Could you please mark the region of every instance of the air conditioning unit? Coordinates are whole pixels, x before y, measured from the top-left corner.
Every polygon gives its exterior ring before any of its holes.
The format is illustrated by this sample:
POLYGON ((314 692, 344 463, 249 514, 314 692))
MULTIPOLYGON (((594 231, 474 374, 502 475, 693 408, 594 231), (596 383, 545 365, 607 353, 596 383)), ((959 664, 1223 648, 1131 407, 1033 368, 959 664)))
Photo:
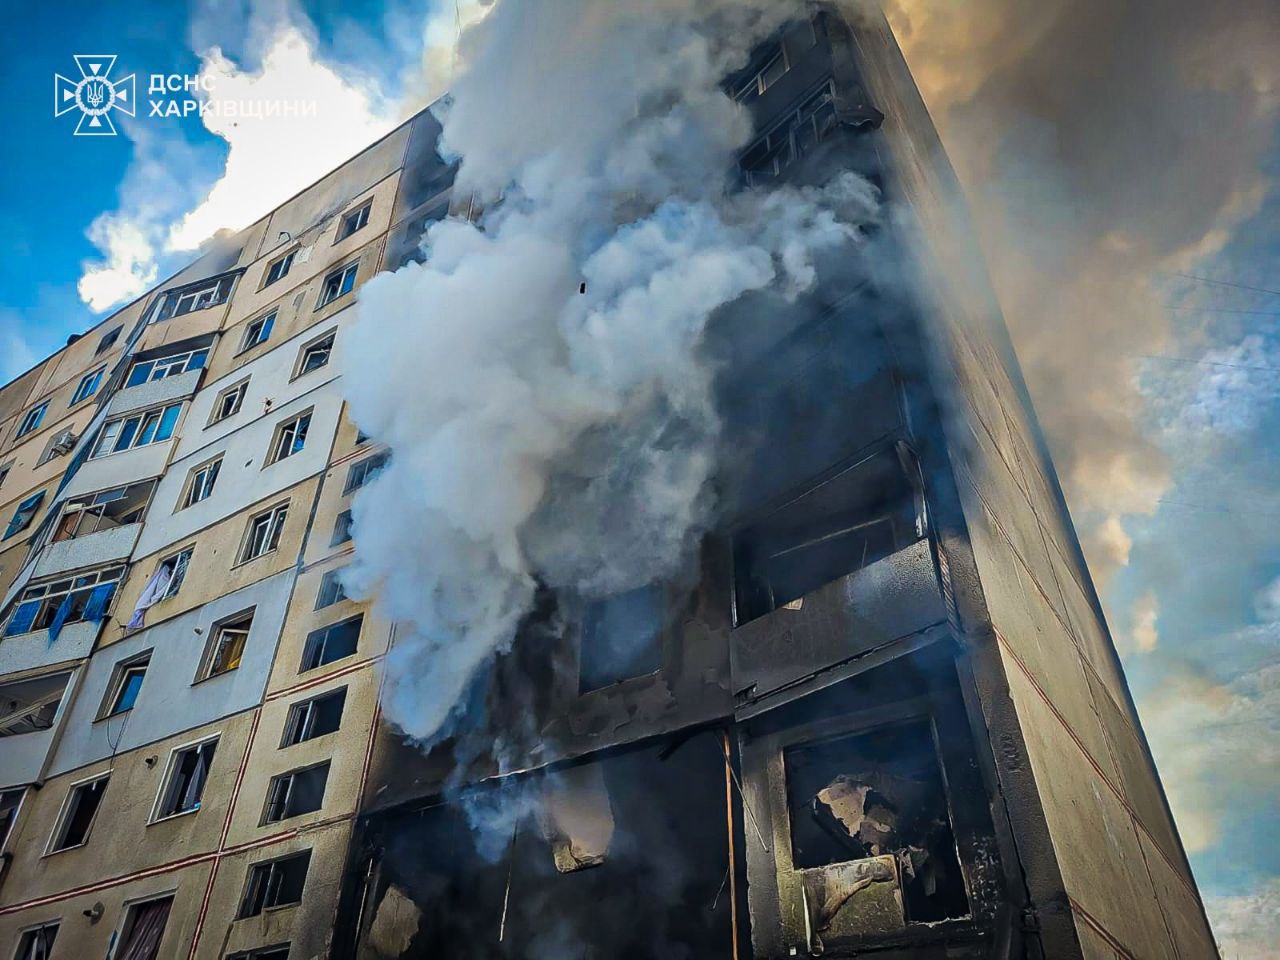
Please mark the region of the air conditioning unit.
POLYGON ((66 430, 55 437, 52 443, 50 450, 52 455, 62 455, 70 452, 76 444, 78 437, 71 430, 66 430))

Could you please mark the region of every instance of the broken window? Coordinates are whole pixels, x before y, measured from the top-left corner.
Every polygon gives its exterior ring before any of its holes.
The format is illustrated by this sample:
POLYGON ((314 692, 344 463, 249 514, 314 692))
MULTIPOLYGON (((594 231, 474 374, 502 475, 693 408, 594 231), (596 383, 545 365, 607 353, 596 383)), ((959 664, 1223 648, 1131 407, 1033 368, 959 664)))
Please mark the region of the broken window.
POLYGON ((64 625, 84 621, 100 621, 105 617, 116 588, 124 570, 124 566, 115 566, 99 571, 87 573, 71 578, 49 581, 30 586, 23 591, 3 634, 9 636, 49 628, 52 643, 64 625))
POLYGON ((269 786, 266 807, 262 823, 274 823, 321 809, 331 762, 326 761, 320 764, 273 777, 269 786))
POLYGON ((139 361, 133 365, 125 385, 130 387, 179 375, 192 370, 203 369, 208 357, 208 348, 174 354, 156 359, 139 361))
POLYGON ((245 892, 238 916, 239 919, 259 915, 266 909, 301 902, 311 851, 306 850, 299 853, 251 866, 245 892))
POLYGON ((15 439, 22 437, 38 428, 42 422, 48 407, 48 400, 26 411, 21 419, 15 434, 15 439))
POLYGON ((657 672, 662 667, 662 636, 665 614, 664 594, 661 588, 651 585, 590 603, 584 612, 581 632, 579 682, 580 692, 584 693, 632 678, 657 672))
POLYGON ((284 523, 287 518, 288 503, 284 503, 251 519, 239 557, 239 562, 244 563, 264 555, 276 549, 280 540, 284 523))
POLYGON ((304 672, 355 654, 357 650, 363 619, 363 614, 314 631, 308 635, 299 672, 304 672))
POLYGON ((75 785, 71 788, 67 803, 49 844, 49 852, 56 852, 82 845, 86 842, 107 785, 109 777, 103 776, 93 780, 75 785))
POLYGON ((287 275, 298 251, 294 250, 270 263, 264 280, 263 287, 271 285, 287 275))
POLYGON ((326 276, 317 305, 317 309, 330 303, 350 292, 354 286, 358 266, 358 262, 354 262, 326 276))
POLYGON ((804 597, 807 593, 883 558, 924 536, 924 518, 917 492, 894 452, 887 451, 855 464, 738 531, 733 537, 735 623, 739 625, 804 597))
POLYGON ((286 747, 335 732, 339 729, 348 689, 344 686, 292 705, 287 718, 281 748, 286 747))
POLYGON ((183 549, 176 554, 162 560, 161 565, 167 567, 169 571, 169 580, 161 599, 168 599, 177 595, 182 587, 194 550, 194 546, 183 549))
POLYGON ((348 509, 338 514, 336 518, 330 546, 335 547, 348 542, 352 539, 353 516, 352 511, 348 509))
POLYGON ((267 465, 271 465, 302 451, 305 445, 311 419, 312 411, 308 410, 278 425, 268 456, 267 465))
POLYGON ((0 737, 14 736, 49 729, 53 723, 70 677, 68 672, 9 682, 0 686, 0 737))
POLYGON ((339 228, 335 242, 346 239, 365 226, 368 221, 372 204, 370 200, 354 211, 345 215, 339 228))
POLYGON ((158 798, 155 819, 160 819, 198 810, 217 744, 217 737, 201 743, 176 750, 171 755, 168 778, 158 798))
POLYGON ((3 539, 7 539, 28 528, 33 521, 40 505, 44 498, 46 492, 42 490, 26 498, 19 503, 6 529, 3 539))
POLYGON ((122 331, 122 327, 117 326, 102 336, 95 351, 95 356, 100 355, 110 348, 115 343, 122 331))
POLYGON ((59 921, 53 921, 24 931, 21 936, 15 960, 49 960, 52 953, 59 927, 59 921))
POLYGON ((213 492, 223 458, 219 456, 193 468, 188 475, 184 492, 180 502, 179 510, 187 508, 208 498, 213 492))
POLYGON ((3 850, 13 826, 16 821, 25 793, 25 787, 19 787, 0 791, 0 850, 3 850))
POLYGON ((368 481, 385 467, 389 459, 389 454, 385 451, 362 460, 352 465, 349 470, 343 491, 344 496, 365 485, 368 481))
POLYGON ((830 81, 784 117, 766 134, 759 139, 741 155, 739 165, 749 186, 758 186, 776 179, 786 167, 811 151, 820 142, 826 139, 837 126, 832 88, 830 81))
MULTIPOLYGON (((807 870, 886 856, 894 857, 908 922, 928 922, 967 916, 969 911, 964 879, 957 856, 949 809, 930 722, 922 720, 790 747, 784 752, 793 862, 797 869, 807 870)), ((837 915, 856 891, 876 879, 874 867, 862 871, 866 876, 815 879, 814 886, 825 888, 810 909, 816 912, 814 928, 840 929, 837 915)))
POLYGON ((130 449, 169 440, 172 436, 183 405, 181 401, 163 407, 108 421, 101 430, 90 457, 95 458, 130 449))
POLYGON ((325 573, 322 578, 316 601, 315 609, 318 610, 344 600, 349 599, 340 578, 341 570, 333 570, 325 573))
POLYGON ((240 411, 247 390, 248 378, 223 390, 217 395, 211 412, 210 425, 227 419, 240 411))
POLYGON ((324 336, 304 346, 300 352, 295 376, 301 376, 319 368, 326 366, 329 362, 335 339, 335 332, 330 332, 324 336))
POLYGON ((173 902, 172 895, 135 904, 130 907, 121 934, 119 948, 114 956, 119 960, 158 960, 159 949, 173 902))
POLYGON ((215 625, 205 659, 205 664, 197 680, 206 679, 239 668, 251 628, 253 619, 253 610, 215 625))
POLYGON ((158 320, 162 321, 223 303, 228 299, 235 276, 226 276, 219 279, 205 281, 172 291, 166 295, 158 320))
POLYGON ((68 405, 73 406, 95 394, 102 380, 106 370, 105 366, 84 375, 79 382, 75 391, 68 405))
POLYGON ((277 314, 277 310, 273 310, 249 323, 246 328, 241 347, 241 352, 248 350, 268 340, 272 330, 277 314))
POLYGON ((101 531, 139 522, 148 506, 156 481, 151 480, 88 494, 67 501, 53 535, 53 541, 58 542, 89 535, 101 531))
POLYGON ((119 714, 132 709, 136 702, 150 661, 151 650, 128 659, 116 665, 108 691, 98 715, 99 719, 119 714))

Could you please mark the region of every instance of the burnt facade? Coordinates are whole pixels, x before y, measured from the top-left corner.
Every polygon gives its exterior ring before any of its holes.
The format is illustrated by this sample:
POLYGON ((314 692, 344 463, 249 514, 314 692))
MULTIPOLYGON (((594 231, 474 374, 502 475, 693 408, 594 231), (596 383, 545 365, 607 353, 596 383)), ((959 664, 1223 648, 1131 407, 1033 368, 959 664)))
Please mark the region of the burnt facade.
POLYGON ((824 7, 768 44, 726 88, 751 111, 758 137, 739 157, 743 189, 820 182, 841 168, 866 175, 901 212, 876 240, 908 263, 905 284, 864 278, 829 282, 797 303, 752 302, 711 331, 726 429, 718 493, 726 511, 690 576, 591 604, 552 595, 474 695, 486 703, 452 739, 424 755, 386 726, 378 730, 344 879, 333 955, 349 957, 785 957, 810 955, 900 957, 1213 957, 1217 952, 949 166, 888 27, 824 7))

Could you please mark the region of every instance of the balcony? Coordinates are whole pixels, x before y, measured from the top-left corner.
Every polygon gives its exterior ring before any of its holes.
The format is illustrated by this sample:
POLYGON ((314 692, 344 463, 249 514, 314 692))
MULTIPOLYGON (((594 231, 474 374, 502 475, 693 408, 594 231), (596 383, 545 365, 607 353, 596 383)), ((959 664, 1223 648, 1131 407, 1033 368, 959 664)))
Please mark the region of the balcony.
POLYGON ((0 787, 31 782, 38 779, 53 739, 54 729, 61 715, 61 706, 73 673, 63 672, 0 685, 0 787))
POLYGON ((68 571, 101 565, 112 561, 128 559, 142 529, 142 523, 132 523, 49 544, 41 553, 33 574, 37 578, 53 576, 68 571))
POLYGON ((165 404, 174 400, 186 398, 194 394, 199 384, 203 368, 187 370, 183 373, 154 380, 120 390, 111 399, 107 413, 108 418, 118 417, 141 409, 165 404))

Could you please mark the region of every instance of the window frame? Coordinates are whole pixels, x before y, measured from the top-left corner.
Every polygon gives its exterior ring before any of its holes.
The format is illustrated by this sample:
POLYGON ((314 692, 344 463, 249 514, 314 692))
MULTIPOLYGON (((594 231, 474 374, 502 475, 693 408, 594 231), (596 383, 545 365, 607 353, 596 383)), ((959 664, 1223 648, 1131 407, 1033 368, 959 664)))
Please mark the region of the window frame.
POLYGON ((291 703, 286 715, 279 749, 284 749, 341 731, 341 723, 345 713, 348 685, 344 684, 307 698, 291 703), (338 722, 334 729, 319 734, 313 733, 314 729, 317 705, 322 701, 340 697, 342 701, 337 710, 338 722))
MULTIPOLYGON (((300 904, 306 891, 306 882, 309 877, 312 848, 305 849, 249 864, 245 884, 234 920, 240 920, 260 916, 268 911, 300 904), (264 876, 264 882, 269 890, 273 874, 284 861, 306 858, 302 879, 297 900, 267 904, 267 897, 264 893, 262 906, 252 913, 248 912, 251 896, 255 891, 255 879, 259 876, 264 876)), ((281 881, 277 879, 275 886, 277 894, 281 881)))
POLYGON ((250 517, 233 568, 253 561, 274 552, 278 547, 291 502, 287 500, 277 504, 250 517), (250 555, 249 551, 255 538, 254 532, 258 521, 268 520, 264 550, 250 555))
POLYGON ((249 640, 252 635, 252 628, 256 615, 256 605, 219 619, 210 626, 209 637, 201 657, 196 677, 192 685, 210 680, 231 673, 240 668, 249 640), (235 666, 225 668, 214 672, 213 668, 220 658, 223 633, 228 630, 243 631, 235 666))
POLYGON ((353 292, 358 274, 359 258, 327 273, 323 280, 315 309, 319 310, 353 292), (333 295, 329 296, 329 289, 332 282, 334 289, 333 295), (350 283, 346 282, 349 275, 350 283))
MULTIPOLYGON (((106 583, 114 583, 118 586, 127 570, 127 565, 118 562, 77 574, 59 574, 34 584, 30 584, 14 599, 10 612, 4 620, 4 630, 0 632, 3 637, 18 636, 47 629, 49 624, 35 625, 50 608, 50 601, 57 599, 57 604, 52 607, 54 612, 68 594, 86 593, 85 602, 87 606, 88 596, 96 587, 106 583), (28 602, 40 601, 40 606, 32 619, 30 629, 20 634, 8 634, 8 626, 19 608, 28 602), (93 577, 92 581, 76 586, 77 582, 93 577), (60 587, 67 584, 65 588, 54 591, 53 587, 60 587)), ((70 616, 64 622, 64 627, 83 622, 83 616, 73 620, 70 616)))
POLYGON ((170 582, 160 600, 171 599, 179 594, 194 553, 195 545, 193 542, 180 550, 160 560, 160 566, 172 562, 173 566, 170 571, 170 582))
POLYGON ((145 480, 89 492, 77 497, 69 498, 60 506, 57 520, 52 529, 49 542, 63 542, 109 530, 141 522, 149 508, 157 485, 156 480, 145 480), (126 498, 133 487, 148 487, 149 491, 144 502, 128 514, 139 513, 138 517, 127 523, 119 523, 114 527, 100 527, 107 505, 126 498), (94 517, 95 529, 81 532, 81 526, 86 517, 94 517), (68 536, 61 536, 68 521, 74 515, 75 532, 68 536), (107 497, 118 492, 119 496, 107 497))
POLYGON ((309 632, 305 638, 298 673, 306 673, 350 657, 356 656, 360 653, 359 645, 363 635, 364 611, 351 616, 343 618, 309 632), (330 633, 339 627, 343 627, 353 623, 357 623, 355 643, 351 652, 328 660, 324 659, 324 652, 328 645, 330 633), (315 659, 315 663, 309 665, 309 661, 315 659))
POLYGON ((49 401, 45 400, 32 406, 25 411, 19 421, 14 436, 15 441, 24 437, 34 432, 40 428, 48 409, 49 401))
POLYGON ((270 446, 263 466, 263 470, 303 452, 314 412, 314 406, 308 408, 278 423, 273 432, 270 446), (289 440, 285 446, 286 434, 289 440), (299 443, 299 433, 302 439, 299 443))
POLYGON ((0 789, 0 798, 15 793, 19 795, 17 803, 12 808, 13 814, 9 822, 0 829, 0 853, 4 850, 20 815, 27 796, 28 790, 26 786, 12 786, 0 789))
POLYGON ((329 778, 332 771, 332 757, 284 771, 270 778, 259 826, 282 823, 309 814, 323 811, 329 778), (324 770, 323 779, 318 792, 318 802, 315 807, 290 813, 289 807, 298 777, 318 770, 324 770), (277 805, 276 794, 280 788, 283 784, 284 797, 278 801, 279 816, 272 817, 273 808, 277 805))
POLYGON ((357 233, 368 225, 371 214, 371 210, 374 198, 370 197, 359 206, 342 215, 338 230, 335 236, 335 244, 340 243, 357 233), (348 225, 355 220, 355 225, 350 227, 348 225))
POLYGON ((124 658, 114 665, 112 675, 94 722, 109 719, 131 711, 135 706, 150 663, 154 647, 124 658), (133 702, 127 707, 120 708, 118 704, 124 693, 128 676, 141 669, 142 679, 139 684, 139 693, 135 693, 133 702))
POLYGON ((92 835, 92 831, 101 809, 113 770, 108 770, 74 782, 69 785, 44 852, 45 857, 86 846, 92 835), (72 845, 62 845, 70 826, 72 815, 73 800, 83 789, 106 780, 93 813, 85 830, 84 837, 80 842, 72 845))
POLYGON ((353 541, 353 519, 352 510, 349 508, 338 513, 335 517, 334 529, 331 537, 330 548, 336 548, 353 541))
POLYGON ((223 453, 193 466, 188 472, 175 513, 188 509, 210 498, 216 487, 216 483, 224 457, 223 453), (198 490, 203 491, 203 495, 193 500, 193 494, 198 490), (206 479, 197 484, 197 478, 202 474, 207 474, 206 479))
POLYGON ((247 323, 236 356, 245 353, 269 341, 274 328, 274 324, 278 316, 278 307, 274 307, 247 323), (260 335, 256 338, 251 338, 251 334, 256 326, 260 335))
POLYGON ((210 416, 206 426, 212 426, 237 415, 242 410, 244 400, 247 395, 247 388, 250 378, 246 377, 241 380, 219 391, 215 398, 210 411, 210 416), (223 400, 235 397, 234 408, 228 412, 222 413, 223 400))
POLYGON ((97 392, 100 386, 106 370, 106 365, 104 364, 82 376, 67 406, 72 407, 94 396, 97 392))
POLYGON ((295 380, 326 367, 330 364, 336 344, 337 327, 334 327, 308 341, 300 346, 291 379, 295 380), (311 367, 307 366, 308 356, 319 348, 323 348, 325 352, 325 357, 323 362, 311 367))
POLYGON ((195 740, 175 746, 170 750, 165 769, 148 821, 148 825, 156 824, 199 812, 202 807, 203 792, 208 786, 211 767, 216 755, 216 748, 222 734, 220 730, 195 740), (177 810, 166 810, 174 799, 171 795, 176 791, 180 760, 183 755, 200 751, 211 744, 214 749, 206 762, 206 770, 204 780, 201 785, 199 795, 193 807, 177 810))
POLYGON ((382 450, 370 456, 365 457, 355 462, 349 467, 343 489, 343 496, 348 495, 360 489, 379 473, 386 468, 390 460, 390 451, 382 450))
POLYGON ((295 259, 301 248, 296 244, 293 248, 269 261, 264 270, 262 283, 259 289, 263 289, 280 281, 288 275, 295 259), (279 272, 276 272, 276 267, 283 265, 279 272))
POLYGON ((226 303, 230 298, 236 279, 241 271, 237 270, 180 286, 166 291, 162 294, 156 319, 151 322, 163 322, 226 303), (186 309, 179 309, 188 298, 192 304, 186 309), (207 300, 204 294, 209 294, 207 300))
POLYGON ((87 459, 95 460, 172 440, 177 433, 186 401, 180 400, 146 408, 106 421, 99 430, 87 459), (121 426, 113 433, 109 433, 111 426, 126 425, 131 421, 136 421, 126 446, 120 446, 120 440, 125 434, 121 426), (159 435, 170 410, 176 410, 166 436, 159 435), (145 432, 152 415, 156 416, 155 424, 150 435, 145 432), (112 449, 103 451, 104 442, 109 436, 112 449))
POLYGON ((208 346, 134 361, 130 366, 121 389, 128 389, 174 377, 196 370, 206 369, 211 350, 208 346), (146 376, 134 383, 134 373, 142 369, 147 370, 146 376), (157 370, 164 370, 161 376, 154 376, 157 370), (199 363, 193 365, 193 360, 198 357, 199 363))
POLYGON ((348 565, 344 565, 328 571, 322 575, 320 584, 317 590, 316 604, 313 609, 317 611, 351 599, 345 592, 345 589, 338 578, 338 574, 348 565), (326 589, 329 589, 332 584, 335 595, 334 599, 322 602, 326 589))
POLYGON ((34 938, 50 928, 54 931, 52 944, 47 939, 45 945, 51 952, 56 946, 57 933, 60 929, 62 918, 58 918, 27 926, 18 931, 17 944, 14 955, 14 960, 23 960, 32 955, 31 948, 34 942, 34 938), (29 935, 32 939, 28 940, 29 935))
POLYGON ((7 540, 27 530, 33 523, 47 492, 46 490, 42 489, 18 502, 0 541, 7 540), (27 512, 26 520, 19 524, 19 517, 27 512))
POLYGON ((99 356, 108 350, 116 341, 123 330, 123 325, 120 325, 103 334, 95 351, 94 357, 99 356))

